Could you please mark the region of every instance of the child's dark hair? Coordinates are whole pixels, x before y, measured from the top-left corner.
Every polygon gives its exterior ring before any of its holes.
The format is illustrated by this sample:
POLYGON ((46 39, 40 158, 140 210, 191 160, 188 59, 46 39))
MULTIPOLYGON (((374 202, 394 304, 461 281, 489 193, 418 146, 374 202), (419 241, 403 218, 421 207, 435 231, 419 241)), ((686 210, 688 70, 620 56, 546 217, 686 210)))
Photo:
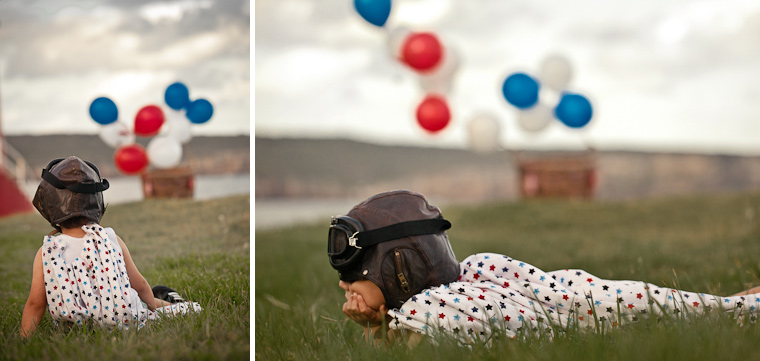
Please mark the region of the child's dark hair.
MULTIPOLYGON (((66 228, 69 229, 78 228, 87 224, 91 222, 95 222, 95 221, 88 218, 89 217, 82 216, 78 216, 66 220, 60 223, 60 228, 66 228)), ((58 230, 61 231, 60 229, 58 230)))

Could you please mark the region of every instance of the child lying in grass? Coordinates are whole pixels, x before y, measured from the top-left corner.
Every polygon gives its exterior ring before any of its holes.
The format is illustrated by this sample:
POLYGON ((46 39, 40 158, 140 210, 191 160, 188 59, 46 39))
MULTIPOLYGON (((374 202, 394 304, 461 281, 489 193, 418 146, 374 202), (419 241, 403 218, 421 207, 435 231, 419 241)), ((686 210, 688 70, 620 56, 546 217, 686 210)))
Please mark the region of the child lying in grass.
POLYGON ((602 279, 581 270, 563 270, 545 272, 529 264, 499 254, 482 253, 469 256, 460 263, 456 261, 445 232, 451 225, 442 218, 439 208, 428 205, 422 195, 406 191, 394 191, 376 195, 357 205, 347 215, 333 218, 329 234, 328 249, 331 265, 340 272, 339 286, 345 290, 346 301, 342 310, 349 318, 363 326, 365 336, 379 341, 399 339, 403 329, 417 341, 420 335, 445 334, 466 343, 477 340, 486 341, 496 332, 512 338, 523 332, 552 334, 557 328, 582 327, 588 328, 611 327, 652 314, 656 317, 681 317, 713 310, 733 312, 737 316, 754 319, 760 302, 760 287, 726 297, 683 291, 635 281, 614 281, 602 279))
POLYGON ((33 278, 29 296, 23 312, 20 333, 22 337, 29 337, 36 329, 47 309, 56 324, 63 322, 77 325, 92 324, 101 326, 132 327, 141 327, 149 320, 162 315, 184 314, 189 310, 200 311, 201 307, 196 303, 185 302, 175 291, 165 286, 157 286, 152 289, 136 267, 125 244, 111 228, 104 228, 98 224, 105 210, 102 194, 109 186, 107 180, 101 179, 97 166, 73 156, 65 159, 54 160, 43 170, 41 182, 32 203, 44 218, 56 229, 44 238, 42 246, 36 254, 33 265, 33 278))

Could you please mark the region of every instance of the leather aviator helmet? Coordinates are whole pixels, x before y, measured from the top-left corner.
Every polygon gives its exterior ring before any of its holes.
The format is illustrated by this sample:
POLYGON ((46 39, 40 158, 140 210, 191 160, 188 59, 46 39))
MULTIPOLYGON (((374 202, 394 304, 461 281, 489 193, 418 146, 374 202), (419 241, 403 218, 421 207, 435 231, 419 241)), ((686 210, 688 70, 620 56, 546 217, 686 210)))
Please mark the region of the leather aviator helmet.
POLYGON ((83 216, 93 221, 99 222, 105 210, 102 192, 110 187, 107 180, 101 178, 98 168, 93 164, 75 156, 71 156, 64 159, 57 159, 50 162, 42 172, 42 180, 39 185, 33 200, 33 204, 43 217, 56 229, 60 230, 60 224, 69 219, 79 216, 83 216))
POLYGON ((427 288, 456 281, 459 275, 459 264, 452 250, 445 230, 452 225, 442 217, 439 208, 428 204, 423 195, 404 190, 398 190, 375 195, 352 208, 346 216, 333 217, 328 238, 328 253, 331 265, 339 271, 340 279, 347 282, 363 279, 370 280, 379 287, 389 308, 399 308, 409 298, 427 288))

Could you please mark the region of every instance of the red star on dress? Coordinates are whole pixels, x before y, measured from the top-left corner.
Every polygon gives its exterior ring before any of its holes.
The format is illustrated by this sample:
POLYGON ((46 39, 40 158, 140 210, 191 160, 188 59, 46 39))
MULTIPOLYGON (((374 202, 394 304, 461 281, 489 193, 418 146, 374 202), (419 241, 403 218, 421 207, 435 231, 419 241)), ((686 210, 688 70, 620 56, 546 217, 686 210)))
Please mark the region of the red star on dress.
POLYGON ((569 299, 568 295, 563 295, 563 300, 568 300, 569 299))
POLYGON ((511 317, 507 315, 507 316, 504 317, 505 321, 508 321, 506 322, 510 321, 511 317))
POLYGON ((587 281, 588 282, 590 283, 593 282, 592 278, 588 278, 587 281))
POLYGON ((479 274, 475 273, 473 276, 473 277, 476 281, 480 276, 479 274))
POLYGON ((470 301, 474 299, 471 297, 466 298, 470 301))
POLYGON ((519 274, 516 272, 515 271, 514 276, 515 278, 519 278, 519 274))
POLYGON ((634 308, 634 305, 633 304, 629 304, 628 303, 627 308, 632 309, 634 308))
POLYGON ((494 271, 495 269, 495 265, 492 265, 489 267, 490 271, 494 271))
POLYGON ((693 307, 698 307, 699 306, 699 302, 693 302, 693 307))
POLYGON ((468 316, 468 321, 471 322, 475 320, 470 316, 468 316))
POLYGON ((413 309, 410 313, 411 315, 415 315, 417 312, 417 311, 413 309))
POLYGON ((509 283, 508 282, 504 282, 503 288, 507 288, 509 287, 509 283))
POLYGON ((593 315, 593 311, 592 310, 588 310, 587 312, 589 315, 593 315))
POLYGON ((642 299, 643 295, 640 293, 638 293, 636 297, 639 299, 642 299))
POLYGON ((482 300, 486 299, 485 298, 484 295, 480 295, 478 298, 482 300))
POLYGON ((440 319, 444 319, 445 318, 445 314, 443 313, 441 313, 438 315, 440 319))

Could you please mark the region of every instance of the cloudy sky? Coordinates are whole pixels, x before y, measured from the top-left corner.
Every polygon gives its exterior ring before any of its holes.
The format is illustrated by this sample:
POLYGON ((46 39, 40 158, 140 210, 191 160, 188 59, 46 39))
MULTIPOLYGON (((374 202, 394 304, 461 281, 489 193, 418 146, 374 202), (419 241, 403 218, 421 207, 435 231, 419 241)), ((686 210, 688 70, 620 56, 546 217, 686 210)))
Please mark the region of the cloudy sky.
POLYGON ((191 99, 206 98, 214 105, 214 115, 208 123, 192 126, 191 133, 201 135, 222 135, 249 134, 251 126, 250 55, 250 4, 244 0, 210 1, 206 0, 154 1, 83 0, 77 1, 47 0, 0 0, 0 94, 2 98, 2 131, 8 135, 64 133, 98 133, 102 127, 90 118, 88 108, 93 99, 102 96, 111 98, 118 106, 119 120, 131 125, 138 110, 148 104, 162 105, 165 112, 173 111, 164 104, 163 92, 169 84, 179 80, 188 86, 191 99))
POLYGON ((602 149, 637 149, 760 154, 760 2, 755 0, 665 1, 611 1, 591 0, 561 1, 521 0, 395 0, 388 22, 382 29, 369 24, 355 12, 352 0, 258 0, 255 4, 255 134, 280 137, 319 137, 336 136, 380 143, 452 147, 467 147, 466 123, 477 114, 485 112, 499 119, 501 144, 506 147, 577 147, 592 146, 602 149), (567 90, 583 94, 591 100, 595 114, 589 126, 575 131, 556 121, 545 130, 536 134, 524 132, 517 124, 518 111, 503 99, 500 88, 507 75, 519 71, 536 75, 543 60, 554 53, 570 61, 574 75, 567 90), (451 124, 440 134, 429 136, 415 122, 414 111, 423 94, 416 74, 389 56, 388 42, 397 27, 436 33, 446 47, 460 53, 460 65, 447 98, 454 116, 451 124))

